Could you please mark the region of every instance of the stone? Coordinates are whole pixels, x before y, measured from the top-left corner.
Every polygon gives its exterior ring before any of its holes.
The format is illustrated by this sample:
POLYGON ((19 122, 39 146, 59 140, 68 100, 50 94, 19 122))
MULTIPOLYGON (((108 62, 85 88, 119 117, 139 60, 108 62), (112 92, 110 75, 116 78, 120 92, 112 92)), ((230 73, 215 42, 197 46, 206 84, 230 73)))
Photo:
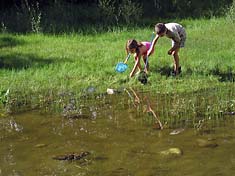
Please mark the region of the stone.
POLYGON ((198 146, 201 147, 203 147, 214 148, 218 146, 218 144, 214 141, 202 139, 197 139, 197 141, 196 141, 198 146))
POLYGON ((183 155, 183 151, 179 148, 169 148, 169 149, 162 151, 159 153, 163 156, 165 156, 170 157, 168 156, 173 157, 178 157, 182 155, 183 155))

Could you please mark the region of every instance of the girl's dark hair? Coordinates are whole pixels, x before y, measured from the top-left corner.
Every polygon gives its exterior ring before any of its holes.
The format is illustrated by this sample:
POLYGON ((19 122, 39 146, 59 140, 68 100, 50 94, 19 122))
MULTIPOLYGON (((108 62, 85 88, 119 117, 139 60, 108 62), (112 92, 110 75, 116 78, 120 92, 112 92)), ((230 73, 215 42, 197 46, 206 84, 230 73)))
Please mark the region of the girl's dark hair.
POLYGON ((142 44, 138 42, 134 39, 131 39, 127 41, 126 48, 127 51, 132 49, 135 48, 138 55, 139 51, 139 47, 140 47, 144 44, 142 44))
POLYGON ((158 34, 160 34, 166 31, 166 27, 164 23, 157 23, 155 26, 155 32, 158 34))

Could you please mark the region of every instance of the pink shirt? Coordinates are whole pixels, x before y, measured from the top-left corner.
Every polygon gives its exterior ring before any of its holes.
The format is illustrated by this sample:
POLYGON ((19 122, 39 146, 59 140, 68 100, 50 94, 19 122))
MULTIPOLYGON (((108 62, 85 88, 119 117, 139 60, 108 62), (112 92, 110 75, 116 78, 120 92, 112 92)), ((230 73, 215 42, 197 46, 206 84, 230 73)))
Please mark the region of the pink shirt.
MULTIPOLYGON (((140 42, 145 46, 146 46, 147 49, 148 51, 149 50, 151 46, 151 42, 140 42)), ((145 52, 144 55, 148 54, 147 53, 147 51, 145 52)), ((154 48, 152 52, 153 54, 154 50, 154 48)))

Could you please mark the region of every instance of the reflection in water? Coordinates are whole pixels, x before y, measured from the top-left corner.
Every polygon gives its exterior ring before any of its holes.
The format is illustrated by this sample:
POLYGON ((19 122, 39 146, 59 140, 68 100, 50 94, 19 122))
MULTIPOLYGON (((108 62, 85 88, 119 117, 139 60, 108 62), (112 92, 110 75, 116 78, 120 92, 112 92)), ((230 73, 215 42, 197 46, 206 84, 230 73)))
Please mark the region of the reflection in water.
POLYGON ((142 100, 140 98, 136 92, 133 88, 130 88, 130 89, 132 92, 135 98, 132 97, 128 90, 129 89, 125 89, 125 90, 128 94, 128 95, 133 101, 134 106, 135 106, 136 108, 137 104, 141 104, 141 102, 143 102, 144 110, 145 111, 150 114, 155 118, 155 124, 156 128, 163 129, 163 126, 161 122, 154 111, 153 110, 151 106, 150 101, 147 95, 144 96, 142 100))
POLYGON ((12 144, 9 145, 7 151, 8 149, 7 153, 4 158, 4 162, 10 165, 15 165, 16 164, 13 153, 14 151, 13 152, 14 149, 12 144))
POLYGON ((0 122, 0 131, 4 129, 5 130, 9 132, 9 133, 12 132, 22 132, 23 130, 23 126, 18 123, 17 123, 13 117, 9 117, 6 119, 2 119, 0 122))
POLYGON ((191 93, 177 94, 163 94, 137 91, 131 88, 127 88, 122 91, 109 95, 99 95, 93 94, 80 99, 73 97, 64 98, 59 106, 52 104, 45 109, 26 113, 16 114, 6 118, 0 118, 0 176, 11 175, 41 175, 56 175, 60 176, 69 175, 97 176, 124 175, 146 176, 155 175, 173 175, 177 176, 188 175, 192 176, 205 175, 218 175, 229 176, 235 174, 235 148, 235 120, 231 112, 235 112, 234 101, 235 89, 214 89, 191 93), (71 107, 76 116, 63 116, 66 106, 71 107), (72 161, 54 160, 53 156, 70 156, 72 161), (73 159, 83 152, 90 152, 82 161, 73 159), (178 156, 171 151, 183 151, 178 156), (163 130, 155 130, 158 123, 158 128, 163 130))
POLYGON ((10 125, 11 129, 16 131, 19 132, 23 130, 23 127, 15 122, 14 120, 10 120, 10 125))

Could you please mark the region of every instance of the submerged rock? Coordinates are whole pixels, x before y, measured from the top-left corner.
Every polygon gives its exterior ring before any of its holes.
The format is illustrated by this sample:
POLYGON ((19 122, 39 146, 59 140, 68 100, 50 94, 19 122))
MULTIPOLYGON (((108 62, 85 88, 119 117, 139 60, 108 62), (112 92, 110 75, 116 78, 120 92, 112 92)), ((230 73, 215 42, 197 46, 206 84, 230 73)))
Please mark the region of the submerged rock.
POLYGON ((170 135, 176 135, 182 133, 184 130, 184 128, 178 128, 180 129, 176 129, 171 132, 170 131, 170 135))
POLYGON ((118 176, 133 176, 134 174, 130 172, 130 170, 126 168, 120 167, 118 168, 117 168, 113 170, 110 172, 109 172, 106 174, 104 175, 118 176))
POLYGON ((108 160, 108 157, 104 156, 97 156, 93 158, 93 160, 98 161, 103 161, 108 160))
POLYGON ((198 146, 201 147, 203 147, 214 148, 218 146, 218 144, 214 141, 202 139, 197 139, 197 141, 196 141, 198 146))
POLYGON ((162 156, 173 157, 177 157, 183 155, 183 151, 179 148, 170 148, 168 149, 160 152, 160 153, 162 156))
POLYGON ((89 152, 81 152, 80 154, 72 153, 70 154, 60 155, 52 157, 52 159, 59 160, 65 160, 69 161, 80 160, 84 158, 85 157, 91 153, 89 152))
POLYGON ((47 146, 47 144, 37 144, 33 147, 38 148, 42 148, 47 146))

